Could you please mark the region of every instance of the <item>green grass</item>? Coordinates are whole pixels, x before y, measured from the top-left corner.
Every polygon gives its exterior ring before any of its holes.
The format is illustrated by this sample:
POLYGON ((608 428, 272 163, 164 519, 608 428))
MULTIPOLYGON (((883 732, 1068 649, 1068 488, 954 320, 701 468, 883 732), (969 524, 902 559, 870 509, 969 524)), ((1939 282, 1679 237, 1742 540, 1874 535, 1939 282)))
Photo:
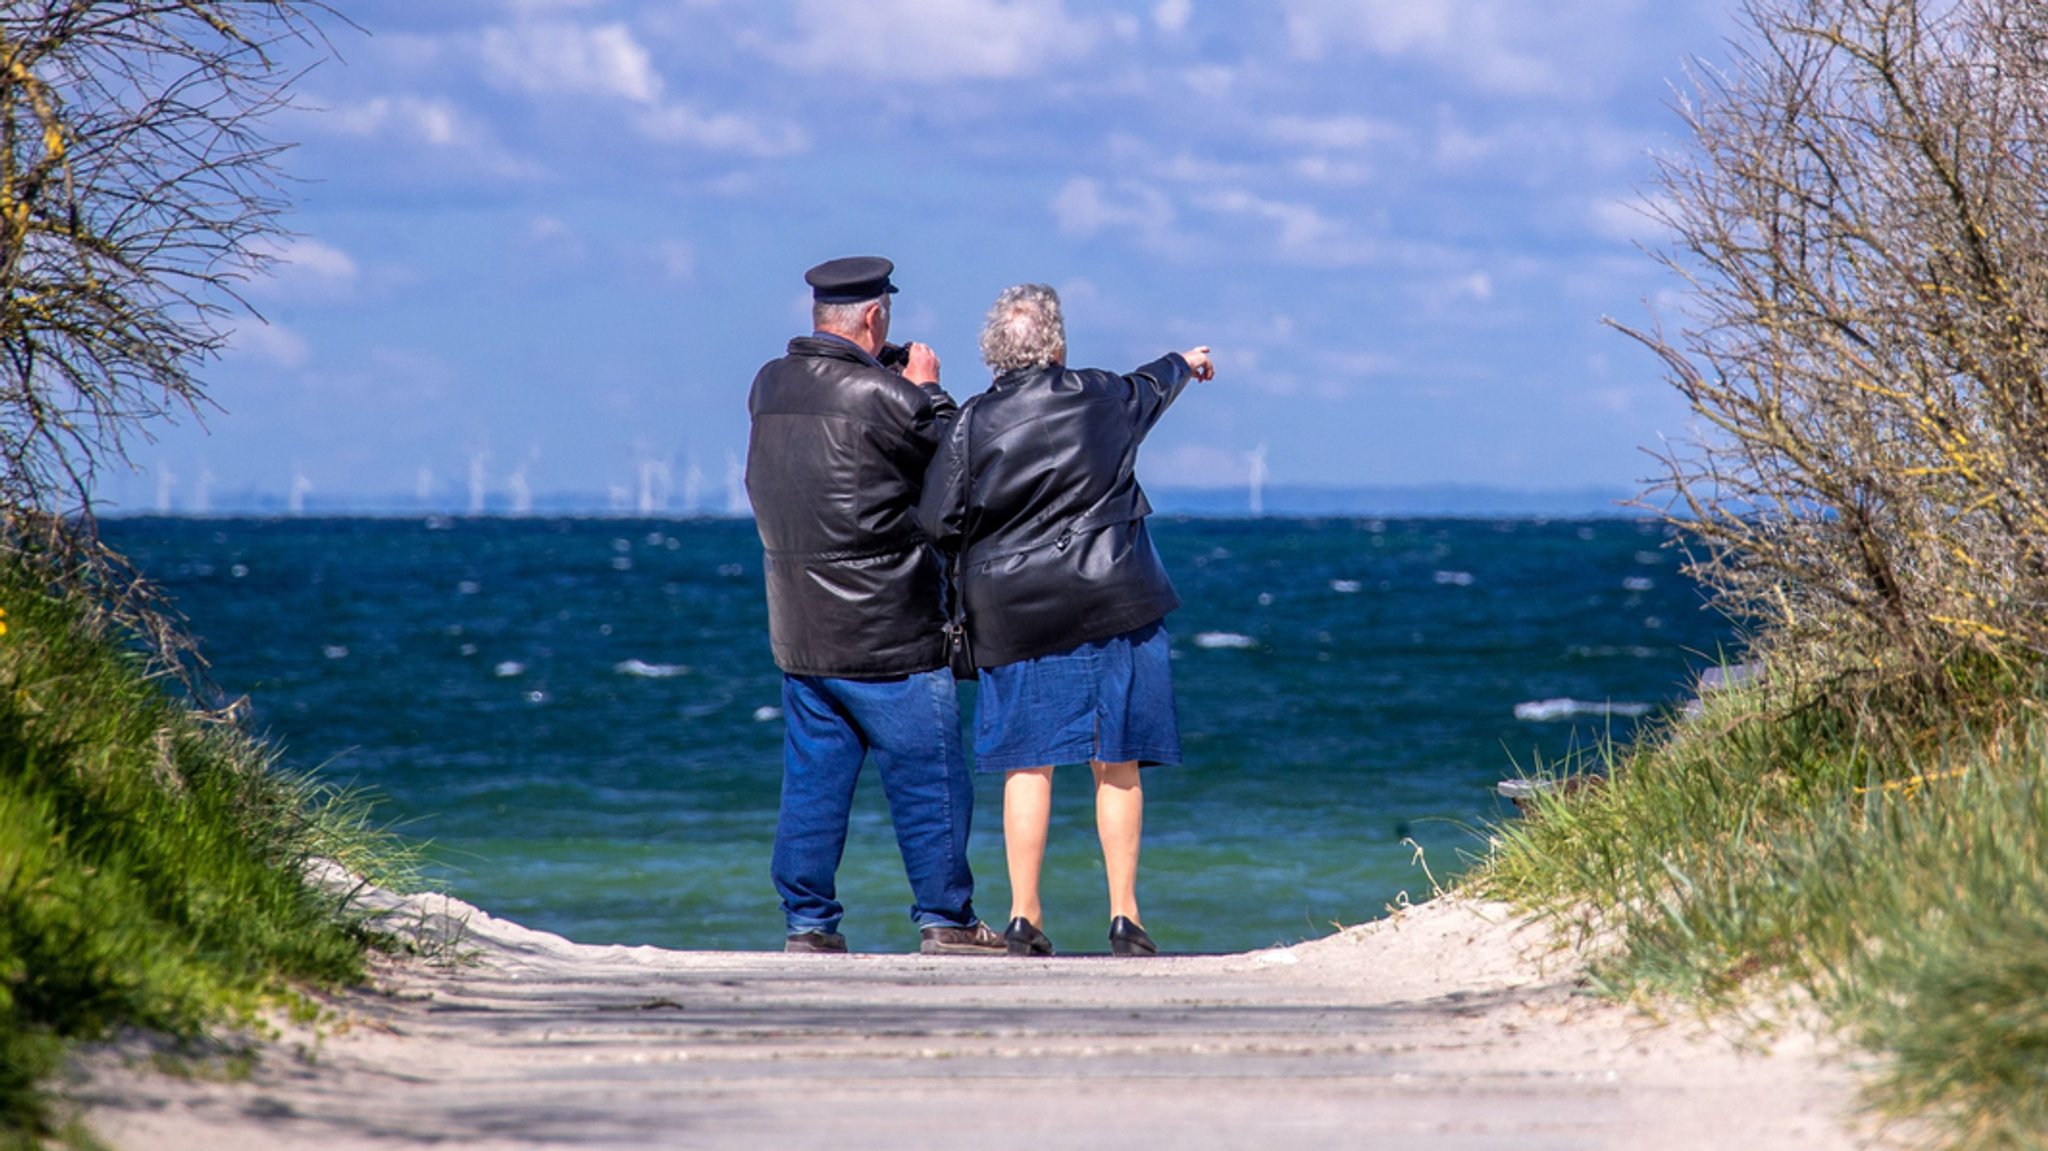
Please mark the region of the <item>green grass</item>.
POLYGON ((68 1044, 139 1027, 190 1041, 251 1020, 257 1009, 293 997, 295 988, 361 979, 368 936, 342 913, 338 898, 303 884, 299 865, 314 855, 337 855, 363 866, 380 850, 358 802, 276 769, 271 750, 237 726, 197 711, 165 683, 147 677, 140 656, 75 600, 54 596, 24 571, 0 558, 0 793, 0 1147, 30 1147, 79 1139, 49 1087, 68 1044))
POLYGON ((1932 1118, 1957 1149, 2048 1147, 2048 717, 2043 693, 1996 667, 1954 674, 1957 691, 1940 701, 1757 685, 1711 697, 1703 715, 1674 724, 1629 751, 1608 751, 1608 782, 1542 802, 1529 818, 1500 828, 1494 855, 1469 881, 1482 891, 1546 908, 1588 932, 1605 932, 1621 946, 1595 966, 1596 979, 1618 997, 1676 996, 1715 1009, 1789 989, 1810 997, 1842 1032, 1882 1056, 1869 1099, 1891 1115, 1932 1118))

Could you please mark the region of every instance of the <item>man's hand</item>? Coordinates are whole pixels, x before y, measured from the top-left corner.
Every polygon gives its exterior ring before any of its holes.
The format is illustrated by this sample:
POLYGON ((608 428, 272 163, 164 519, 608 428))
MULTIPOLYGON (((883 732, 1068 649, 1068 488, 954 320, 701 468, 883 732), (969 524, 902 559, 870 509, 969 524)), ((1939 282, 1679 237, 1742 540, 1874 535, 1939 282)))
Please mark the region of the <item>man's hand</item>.
POLYGON ((1196 347, 1182 353, 1183 357, 1187 362, 1195 379, 1207 381, 1214 378, 1215 366, 1208 345, 1196 347))
POLYGON ((918 384, 935 384, 939 382, 940 362, 936 354, 928 345, 913 342, 908 345, 908 361, 903 372, 905 379, 918 384))

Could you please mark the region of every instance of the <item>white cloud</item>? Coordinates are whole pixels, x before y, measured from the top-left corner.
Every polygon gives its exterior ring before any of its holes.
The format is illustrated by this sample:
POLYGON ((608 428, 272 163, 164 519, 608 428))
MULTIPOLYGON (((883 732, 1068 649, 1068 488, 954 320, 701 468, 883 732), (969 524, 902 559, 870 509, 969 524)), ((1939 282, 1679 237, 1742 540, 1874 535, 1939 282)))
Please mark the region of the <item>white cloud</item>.
POLYGON ((798 125, 787 123, 773 124, 735 113, 703 113, 685 105, 675 104, 657 108, 642 115, 638 121, 639 130, 648 138, 664 143, 681 144, 760 157, 777 157, 802 153, 810 147, 809 137, 798 125))
POLYGON ((558 217, 550 215, 539 215, 528 220, 525 231, 526 240, 554 260, 566 263, 581 263, 588 255, 588 247, 572 225, 558 217))
POLYGON ((1500 151, 1501 140, 1498 136, 1471 132, 1457 125, 1445 125, 1436 138, 1435 159, 1438 165, 1448 170, 1470 167, 1489 159, 1500 151))
POLYGON ((829 66, 836 71, 852 70, 900 84, 933 83, 966 78, 1005 78, 1029 75, 1088 53, 1103 31, 1098 24, 1067 14, 1063 0, 874 0, 856 5, 837 0, 799 0, 795 19, 803 35, 789 44, 761 40, 756 47, 792 68, 805 70, 829 66))
POLYGON ((693 246, 684 241, 670 240, 659 243, 654 251, 667 278, 675 283, 688 284, 694 280, 696 268, 696 254, 693 246))
POLYGON ((1320 117, 1281 116, 1267 124, 1268 133, 1275 141, 1328 151, 1355 150, 1371 144, 1402 139, 1405 134, 1399 125, 1390 122, 1358 116, 1320 117))
POLYGON ((1494 288, 1491 276, 1483 271, 1476 271, 1466 275, 1454 278, 1447 287, 1446 294, 1453 299, 1468 299, 1478 302, 1484 302, 1493 298, 1494 288))
POLYGON ((1107 191, 1097 179, 1075 177, 1068 180, 1053 200, 1051 208, 1062 233, 1086 238, 1107 230, 1129 230, 1148 240, 1164 240, 1175 219, 1174 207, 1164 195, 1148 185, 1133 181, 1123 181, 1107 191))
POLYGON ((1213 488, 1247 484, 1250 476, 1251 462, 1250 451, 1208 444, 1179 444, 1148 447, 1140 463, 1142 478, 1146 484, 1159 487, 1176 486, 1213 488))
POLYGON ((253 252, 263 264, 262 270, 250 283, 251 292, 263 298, 323 302, 345 298, 352 293, 361 275, 356 259, 340 249, 307 237, 285 237, 258 244, 253 252))
POLYGON ((1192 14, 1192 0, 1161 0, 1153 8, 1152 13, 1155 24, 1162 30, 1170 33, 1179 32, 1185 29, 1192 14))
POLYGON ((1324 266, 1344 266, 1371 263, 1380 255, 1376 245, 1351 237, 1344 228, 1310 205, 1264 198, 1239 188, 1211 193, 1195 201, 1199 206, 1216 213, 1249 217, 1277 225, 1277 254, 1294 261, 1324 266))
POLYGON ((1332 373, 1343 376, 1356 378, 1389 376, 1403 369, 1402 362, 1387 353, 1369 352, 1334 352, 1321 357, 1332 373))
POLYGON ((544 22, 487 29, 482 36, 481 51, 487 77, 505 87, 547 97, 568 93, 618 97, 641 104, 654 104, 662 94, 663 82, 648 53, 623 23, 588 27, 562 22, 544 22))
POLYGON ((1528 4, 1525 0, 1306 0, 1283 0, 1290 45, 1298 59, 1319 60, 1336 48, 1356 47, 1386 58, 1417 58, 1452 74, 1480 91, 1511 96, 1568 96, 1584 90, 1590 84, 1584 68, 1587 43, 1618 27, 1630 0, 1583 5, 1568 18, 1561 18, 1553 6, 1528 4))
POLYGON ((1375 169, 1363 162, 1334 160, 1327 156, 1318 154, 1304 157, 1295 163, 1293 171, 1305 181, 1326 185, 1355 186, 1371 183, 1377 174, 1375 169))
POLYGON ((447 100, 401 95, 338 104, 323 112, 312 114, 300 121, 307 130, 420 147, 445 155, 462 167, 502 177, 528 178, 541 174, 542 168, 503 149, 486 126, 447 100))
POLYGON ((310 358, 311 350, 306 340, 296 332, 282 325, 252 319, 236 327, 230 336, 229 344, 233 353, 281 368, 294 369, 304 366, 310 358))
POLYGON ((440 147, 455 146, 474 142, 474 131, 468 128, 460 112, 449 102, 407 96, 374 98, 363 102, 338 106, 315 122, 329 124, 343 134, 364 137, 378 137, 390 134, 440 147))
POLYGON ((1177 73, 1180 80, 1198 96, 1219 100, 1228 99, 1237 85, 1238 75, 1233 69, 1219 65, 1197 65, 1181 69, 1177 73))
POLYGON ((1625 242, 1656 243, 1668 237, 1671 231, 1664 221, 1671 209, 1670 201, 1664 197, 1633 194, 1597 200, 1591 207, 1589 223, 1594 232, 1609 239, 1625 242))

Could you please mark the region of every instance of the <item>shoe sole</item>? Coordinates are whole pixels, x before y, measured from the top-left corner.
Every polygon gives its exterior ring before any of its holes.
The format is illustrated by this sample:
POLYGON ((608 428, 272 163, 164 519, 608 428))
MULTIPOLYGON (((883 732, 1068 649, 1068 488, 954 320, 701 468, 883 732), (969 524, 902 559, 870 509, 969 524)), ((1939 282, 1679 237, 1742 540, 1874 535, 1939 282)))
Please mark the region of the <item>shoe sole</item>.
POLYGON ((996 947, 950 944, 923 943, 920 947, 920 954, 935 956, 1000 956, 1005 954, 1005 949, 1001 946, 996 947))

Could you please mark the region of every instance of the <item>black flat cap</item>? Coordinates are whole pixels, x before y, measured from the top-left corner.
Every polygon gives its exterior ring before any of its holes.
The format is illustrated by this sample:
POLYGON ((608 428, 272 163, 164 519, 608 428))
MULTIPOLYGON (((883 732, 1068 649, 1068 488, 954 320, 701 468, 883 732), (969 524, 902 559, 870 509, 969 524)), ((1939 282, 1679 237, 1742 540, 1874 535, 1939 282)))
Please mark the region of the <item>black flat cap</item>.
POLYGON ((813 288, 814 301, 820 303, 851 303, 875 299, 898 290, 889 280, 894 264, 886 258, 869 256, 832 259, 811 268, 805 275, 806 282, 813 288))

